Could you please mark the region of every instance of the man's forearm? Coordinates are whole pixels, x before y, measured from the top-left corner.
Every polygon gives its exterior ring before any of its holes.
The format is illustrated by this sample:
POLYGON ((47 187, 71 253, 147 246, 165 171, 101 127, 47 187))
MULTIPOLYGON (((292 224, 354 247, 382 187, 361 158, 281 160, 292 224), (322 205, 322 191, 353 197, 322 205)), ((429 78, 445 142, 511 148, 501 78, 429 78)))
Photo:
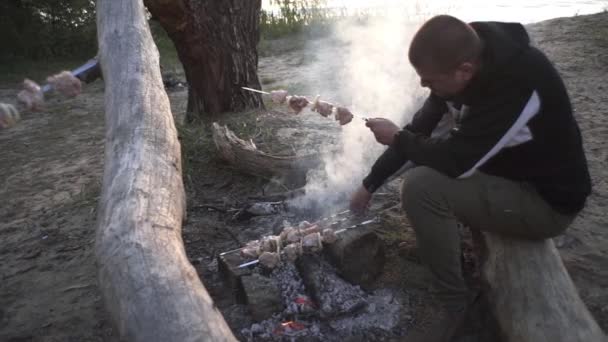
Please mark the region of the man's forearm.
POLYGON ((371 171, 363 181, 363 185, 368 191, 372 193, 382 186, 386 180, 403 166, 408 161, 404 154, 400 154, 395 148, 389 147, 378 159, 372 167, 371 171))

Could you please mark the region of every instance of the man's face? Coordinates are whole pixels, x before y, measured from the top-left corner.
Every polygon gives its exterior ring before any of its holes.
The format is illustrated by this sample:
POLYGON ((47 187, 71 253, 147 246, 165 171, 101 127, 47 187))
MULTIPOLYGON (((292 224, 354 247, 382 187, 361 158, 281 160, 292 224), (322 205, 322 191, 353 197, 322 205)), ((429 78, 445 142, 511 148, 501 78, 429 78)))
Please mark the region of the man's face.
POLYGON ((465 89, 473 75, 473 71, 474 69, 471 63, 463 63, 451 71, 445 72, 438 72, 429 68, 416 68, 416 71, 420 78, 421 87, 429 88, 433 93, 442 98, 447 99, 451 98, 461 93, 465 89))

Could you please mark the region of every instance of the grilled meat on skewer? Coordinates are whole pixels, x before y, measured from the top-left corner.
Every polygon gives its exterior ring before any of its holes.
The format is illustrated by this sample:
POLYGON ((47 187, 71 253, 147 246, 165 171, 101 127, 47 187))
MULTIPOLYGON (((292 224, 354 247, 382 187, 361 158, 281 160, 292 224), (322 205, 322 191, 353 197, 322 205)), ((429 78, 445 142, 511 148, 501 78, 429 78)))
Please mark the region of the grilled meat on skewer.
POLYGON ((271 91, 270 94, 272 102, 276 103, 277 104, 281 104, 285 103, 288 95, 288 92, 285 90, 273 90, 275 91, 271 91))
POLYGON ((42 110, 44 106, 44 96, 42 91, 39 85, 33 81, 26 78, 23 82, 23 89, 17 94, 18 102, 24 105, 27 110, 38 111, 42 110))
POLYGON ((340 125, 345 125, 351 122, 354 117, 353 115, 347 108, 343 107, 337 107, 336 111, 335 112, 335 121, 339 121, 340 125))
POLYGON ((285 99, 287 99, 288 106, 293 110, 295 114, 298 114, 310 103, 306 97, 294 95, 293 96, 289 96, 285 99))
POLYGON ((334 107, 334 105, 328 102, 323 101, 319 100, 320 96, 317 96, 313 104, 312 109, 314 111, 325 117, 327 117, 331 114, 334 107))

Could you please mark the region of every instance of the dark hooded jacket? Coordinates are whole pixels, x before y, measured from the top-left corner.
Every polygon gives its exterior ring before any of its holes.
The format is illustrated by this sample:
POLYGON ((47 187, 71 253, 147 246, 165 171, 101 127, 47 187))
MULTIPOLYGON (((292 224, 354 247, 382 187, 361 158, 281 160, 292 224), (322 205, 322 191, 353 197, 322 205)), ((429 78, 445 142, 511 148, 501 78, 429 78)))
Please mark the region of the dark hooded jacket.
POLYGON ((431 94, 409 124, 396 135, 394 142, 378 159, 362 183, 372 193, 380 186, 407 161, 433 168, 451 177, 465 178, 477 171, 513 180, 532 184, 541 196, 556 210, 565 214, 572 214, 581 210, 591 190, 591 184, 578 125, 573 116, 571 104, 563 82, 552 64, 541 51, 530 45, 529 37, 522 25, 514 23, 478 22, 471 24, 483 42, 482 67, 462 93, 449 101, 431 94), (452 115, 454 125, 447 135, 440 137, 430 137, 443 115, 452 115))

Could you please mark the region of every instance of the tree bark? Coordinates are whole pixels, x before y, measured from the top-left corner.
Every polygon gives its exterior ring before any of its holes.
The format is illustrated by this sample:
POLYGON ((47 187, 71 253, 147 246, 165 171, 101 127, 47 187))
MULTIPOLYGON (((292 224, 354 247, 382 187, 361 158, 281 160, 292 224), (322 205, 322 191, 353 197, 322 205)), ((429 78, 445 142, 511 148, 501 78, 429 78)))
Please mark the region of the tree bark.
POLYGON ((501 332, 507 341, 528 342, 548 341, 558 342, 606 341, 606 337, 580 298, 577 291, 562 262, 559 254, 551 240, 533 241, 514 239, 484 232, 482 240, 484 261, 482 276, 489 290, 488 298, 499 324, 501 332))
POLYGON ((257 66, 258 62, 257 45, 259 38, 259 19, 262 0, 215 0, 205 1, 183 0, 172 1, 166 0, 145 0, 146 5, 151 13, 160 23, 174 43, 179 57, 183 65, 189 86, 188 109, 189 115, 213 114, 262 107, 263 103, 260 95, 240 89, 243 86, 259 88, 260 84, 257 75, 257 66))
POLYGON ((96 257, 98 265, 98 280, 105 304, 121 340, 134 341, 236 341, 232 333, 204 287, 186 255, 181 235, 181 226, 185 205, 185 198, 181 172, 180 147, 167 96, 164 90, 160 72, 158 51, 154 45, 146 19, 142 0, 97 0, 98 39, 100 48, 100 60, 105 81, 106 140, 103 188, 98 210, 96 244, 96 257))

